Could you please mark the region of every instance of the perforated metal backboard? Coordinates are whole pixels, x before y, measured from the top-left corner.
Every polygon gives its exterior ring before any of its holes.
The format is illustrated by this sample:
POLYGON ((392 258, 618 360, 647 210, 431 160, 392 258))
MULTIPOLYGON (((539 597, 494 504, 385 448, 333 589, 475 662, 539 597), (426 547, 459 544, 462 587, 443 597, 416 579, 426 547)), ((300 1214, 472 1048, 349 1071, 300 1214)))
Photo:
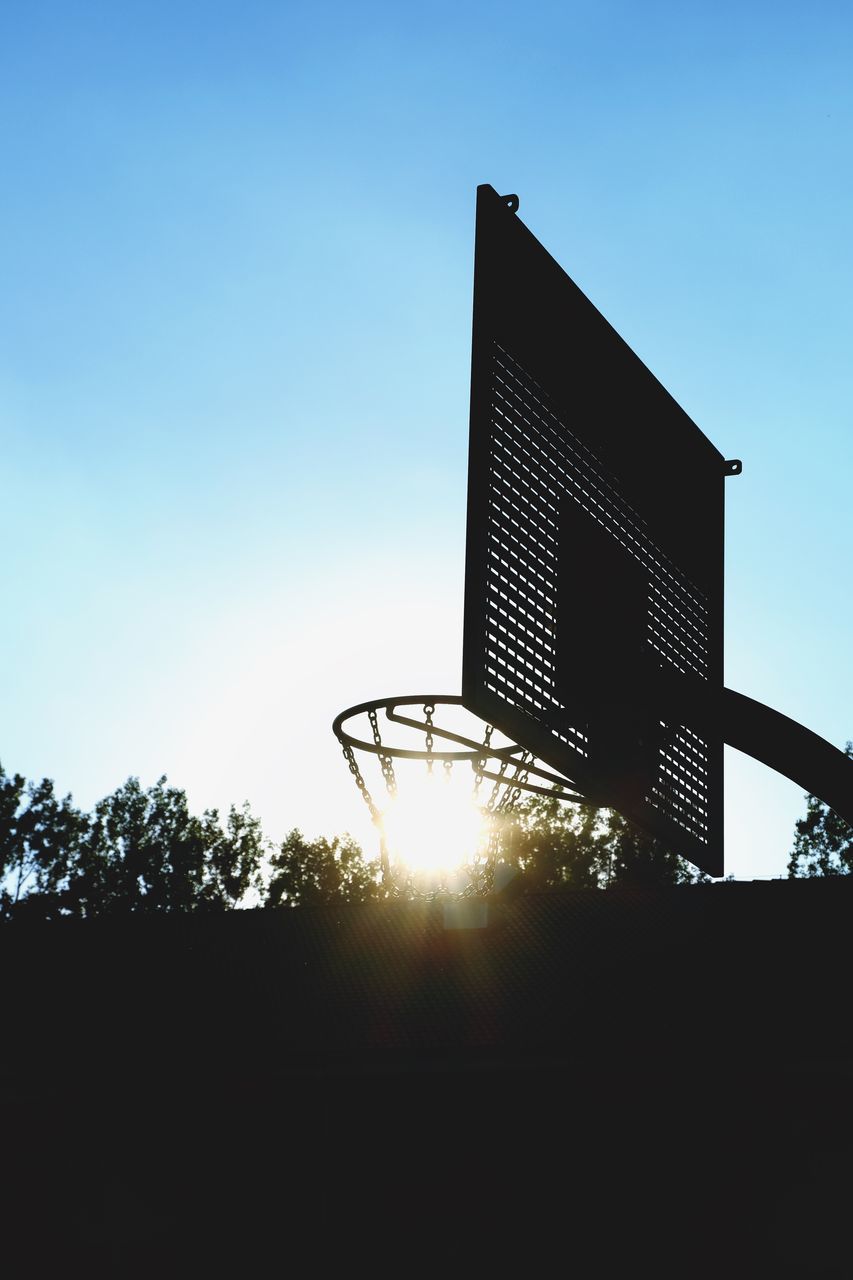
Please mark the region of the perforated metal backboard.
POLYGON ((722 737, 687 712, 690 690, 722 687, 724 458, 523 224, 515 211, 517 202, 481 185, 477 204, 463 681, 464 704, 572 779, 591 800, 617 809, 710 874, 722 875, 722 737))

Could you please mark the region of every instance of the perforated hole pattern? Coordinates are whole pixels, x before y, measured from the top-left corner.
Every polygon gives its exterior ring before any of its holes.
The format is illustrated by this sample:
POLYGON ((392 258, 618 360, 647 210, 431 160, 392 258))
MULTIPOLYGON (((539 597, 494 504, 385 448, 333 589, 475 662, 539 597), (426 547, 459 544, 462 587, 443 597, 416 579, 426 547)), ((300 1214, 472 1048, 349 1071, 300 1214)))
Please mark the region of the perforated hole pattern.
MULTIPOLYGON (((566 496, 622 546, 625 555, 642 565, 648 586, 646 640, 663 665, 707 679, 709 667, 708 607, 705 595, 656 545, 645 522, 624 498, 618 483, 592 451, 566 426, 545 392, 508 352, 493 344, 489 463, 486 598, 486 688, 547 728, 552 735, 586 757, 589 743, 583 729, 565 725, 566 710, 555 684, 555 641, 558 586, 559 511, 566 496)), ((703 843, 708 839, 708 743, 685 726, 662 726, 668 730, 646 802, 703 843)))

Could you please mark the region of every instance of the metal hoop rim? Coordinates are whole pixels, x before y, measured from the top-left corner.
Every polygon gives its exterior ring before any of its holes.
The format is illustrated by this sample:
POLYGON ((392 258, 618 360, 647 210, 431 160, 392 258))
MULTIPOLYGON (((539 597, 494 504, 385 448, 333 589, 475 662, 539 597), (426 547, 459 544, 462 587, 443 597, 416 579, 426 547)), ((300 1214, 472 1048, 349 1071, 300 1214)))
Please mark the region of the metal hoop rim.
POLYGON ((470 762, 475 768, 478 762, 491 758, 513 765, 518 773, 521 768, 552 783, 552 787, 570 788, 567 792, 554 792, 512 775, 505 776, 482 770, 482 777, 547 797, 556 796, 562 800, 583 806, 591 802, 577 792, 576 783, 533 764, 516 760, 512 757, 525 753, 525 748, 515 743, 497 748, 480 744, 434 725, 429 728, 433 735, 472 746, 470 750, 419 750, 391 746, 359 739, 342 727, 345 722, 359 715, 384 710, 389 719, 416 729, 424 728, 407 718, 393 715, 397 707, 418 705, 435 707, 439 705, 465 706, 461 695, 427 693, 423 694, 374 699, 349 707, 336 716, 332 726, 334 734, 342 746, 380 757, 439 762, 470 762))
POLYGON ((460 695, 427 694, 375 699, 351 707, 340 713, 333 722, 332 728, 335 735, 342 744, 377 755, 384 755, 402 759, 449 761, 453 762, 477 760, 483 756, 483 749, 464 751, 420 751, 383 745, 379 747, 375 744, 357 738, 342 728, 344 722, 358 715, 399 706, 416 705, 464 705, 460 695))

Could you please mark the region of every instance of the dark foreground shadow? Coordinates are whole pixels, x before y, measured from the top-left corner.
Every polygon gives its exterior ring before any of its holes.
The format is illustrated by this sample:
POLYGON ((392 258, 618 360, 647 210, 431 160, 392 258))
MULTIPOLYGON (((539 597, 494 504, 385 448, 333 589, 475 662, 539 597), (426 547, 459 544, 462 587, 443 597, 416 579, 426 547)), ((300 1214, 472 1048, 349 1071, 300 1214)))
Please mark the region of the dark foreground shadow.
POLYGON ((6 932, 0 943, 17 995, 7 1021, 3 1181, 6 1274, 194 1275, 225 1268, 241 1275, 266 1274, 270 1267, 322 1274, 343 1268, 380 1274, 513 1270, 526 1274, 734 1276, 847 1276, 846 1224, 853 1164, 846 924, 853 898, 847 885, 771 884, 628 894, 567 894, 493 905, 487 929, 447 931, 435 908, 352 908, 336 912, 253 913, 209 923, 190 919, 6 932))

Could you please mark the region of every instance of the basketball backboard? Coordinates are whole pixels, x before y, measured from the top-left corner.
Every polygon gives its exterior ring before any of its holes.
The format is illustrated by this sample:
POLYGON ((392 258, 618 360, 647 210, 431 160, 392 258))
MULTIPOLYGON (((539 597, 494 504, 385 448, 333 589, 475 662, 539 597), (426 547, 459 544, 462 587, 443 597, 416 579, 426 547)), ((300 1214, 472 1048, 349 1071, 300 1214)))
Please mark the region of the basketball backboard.
POLYGON ((740 466, 729 464, 525 226, 516 213, 518 202, 486 185, 478 188, 474 296, 467 544, 462 698, 466 706, 570 778, 593 802, 615 808, 711 875, 722 875, 722 732, 687 713, 697 691, 722 694, 724 479, 740 466))

